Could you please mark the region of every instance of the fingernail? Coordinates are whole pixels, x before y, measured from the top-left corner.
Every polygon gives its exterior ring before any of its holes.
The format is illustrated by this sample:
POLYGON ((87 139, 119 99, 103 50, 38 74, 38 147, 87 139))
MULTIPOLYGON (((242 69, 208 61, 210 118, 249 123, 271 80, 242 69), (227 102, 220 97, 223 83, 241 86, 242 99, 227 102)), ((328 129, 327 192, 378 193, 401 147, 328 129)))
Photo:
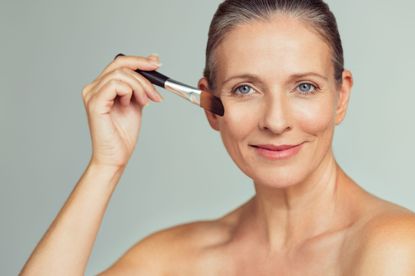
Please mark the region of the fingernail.
POLYGON ((152 60, 150 63, 155 66, 161 67, 162 65, 163 64, 158 61, 156 61, 152 60))
POLYGON ((151 61, 149 62, 156 66, 161 66, 160 59, 158 55, 159 54, 152 54, 148 56, 148 60, 151 61))
POLYGON ((156 97, 158 98, 158 102, 160 102, 164 100, 164 97, 162 96, 158 93, 156 93, 156 97))

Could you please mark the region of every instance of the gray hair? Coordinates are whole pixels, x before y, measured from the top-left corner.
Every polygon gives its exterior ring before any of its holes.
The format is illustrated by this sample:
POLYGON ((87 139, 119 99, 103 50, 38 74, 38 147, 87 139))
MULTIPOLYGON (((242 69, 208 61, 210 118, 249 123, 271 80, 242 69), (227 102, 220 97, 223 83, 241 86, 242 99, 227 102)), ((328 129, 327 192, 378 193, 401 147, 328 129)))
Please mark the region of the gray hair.
POLYGON ((207 46, 206 51, 206 62, 204 72, 204 76, 208 81, 209 86, 211 90, 216 90, 215 64, 214 51, 222 41, 227 33, 231 31, 238 26, 254 20, 261 21, 269 20, 275 14, 287 15, 301 20, 311 25, 330 47, 332 51, 332 57, 335 73, 334 77, 338 85, 342 83, 342 73, 344 69, 344 61, 342 44, 335 17, 326 3, 321 0, 225 0, 218 8, 213 18, 209 29, 207 46))

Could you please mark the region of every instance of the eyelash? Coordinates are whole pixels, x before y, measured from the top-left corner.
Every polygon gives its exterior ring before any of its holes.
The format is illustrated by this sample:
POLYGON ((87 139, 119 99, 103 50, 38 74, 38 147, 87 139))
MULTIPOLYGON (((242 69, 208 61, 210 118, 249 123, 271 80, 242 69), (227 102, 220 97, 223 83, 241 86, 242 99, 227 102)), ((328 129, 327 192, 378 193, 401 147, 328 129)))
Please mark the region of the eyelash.
MULTIPOLYGON (((305 96, 312 95, 316 94, 320 90, 319 86, 309 82, 301 82, 295 87, 298 93, 305 96), (303 92, 298 90, 299 86, 305 84, 310 85, 315 89, 309 92, 303 92)), ((247 86, 252 89, 250 90, 256 90, 247 84, 242 84, 232 89, 232 94, 233 94, 239 97, 243 97, 252 96, 253 94, 254 93, 246 94, 238 94, 237 91, 240 88, 244 86, 247 86)))

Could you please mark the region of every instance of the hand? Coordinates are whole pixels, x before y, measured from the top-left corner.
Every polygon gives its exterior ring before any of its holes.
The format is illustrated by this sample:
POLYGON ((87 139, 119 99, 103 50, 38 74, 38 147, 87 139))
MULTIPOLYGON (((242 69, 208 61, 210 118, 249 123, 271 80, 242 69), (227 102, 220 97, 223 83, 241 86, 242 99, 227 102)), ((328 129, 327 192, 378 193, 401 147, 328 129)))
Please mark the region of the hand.
POLYGON ((153 85, 146 79, 133 70, 139 69, 149 71, 155 70, 159 68, 160 64, 158 56, 154 55, 148 57, 130 56, 119 56, 105 68, 99 76, 91 83, 86 85, 82 92, 83 101, 87 112, 90 131, 92 142, 92 155, 90 163, 97 165, 120 167, 126 166, 134 150, 140 130, 143 107, 148 104, 150 100, 160 102, 162 98, 153 85))

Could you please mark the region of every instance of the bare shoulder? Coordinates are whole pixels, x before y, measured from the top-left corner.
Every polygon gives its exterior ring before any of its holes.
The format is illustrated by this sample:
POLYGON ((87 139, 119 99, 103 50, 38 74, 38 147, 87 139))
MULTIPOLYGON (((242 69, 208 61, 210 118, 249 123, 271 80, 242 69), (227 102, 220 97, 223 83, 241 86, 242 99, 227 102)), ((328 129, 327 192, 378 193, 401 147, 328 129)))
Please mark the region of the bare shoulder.
POLYGON ((198 221, 179 225, 158 231, 148 236, 140 241, 128 250, 125 254, 110 267, 99 275, 163 275, 168 271, 188 271, 190 262, 195 264, 197 258, 202 254, 204 250, 216 244, 219 244, 226 240, 228 227, 222 219, 214 220, 198 221))
POLYGON ((404 276, 415 275, 415 239, 415 213, 407 209, 392 203, 383 201, 375 214, 366 221, 359 231, 357 242, 358 246, 353 258, 353 271, 350 275, 358 276, 363 275, 400 275, 404 276))
MULTIPOLYGON (((217 258, 212 256, 211 251, 220 246, 227 243, 232 237, 233 230, 245 208, 250 202, 249 201, 240 206, 221 217, 213 220, 202 220, 178 225, 158 231, 146 237, 133 246, 111 266, 99 275, 185 275, 200 275, 200 271, 206 271, 208 266, 210 271, 214 271, 213 267, 217 258)), ((209 275, 216 275, 209 272, 209 275)))

